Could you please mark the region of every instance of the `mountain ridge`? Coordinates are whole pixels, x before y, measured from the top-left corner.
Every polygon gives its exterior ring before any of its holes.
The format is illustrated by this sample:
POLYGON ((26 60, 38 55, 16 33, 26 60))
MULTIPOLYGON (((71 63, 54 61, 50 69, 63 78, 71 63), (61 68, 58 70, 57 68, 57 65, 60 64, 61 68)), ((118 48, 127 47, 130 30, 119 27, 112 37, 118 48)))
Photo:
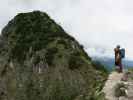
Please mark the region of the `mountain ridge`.
POLYGON ((1 38, 0 61, 0 94, 1 100, 21 100, 19 99, 28 100, 100 100, 104 99, 103 93, 102 95, 101 90, 108 75, 107 71, 102 69, 102 65, 100 70, 94 65, 91 59, 84 50, 82 46, 71 36, 66 33, 60 26, 45 13, 40 11, 32 11, 34 12, 21 13, 14 17, 4 28, 2 32, 1 38))

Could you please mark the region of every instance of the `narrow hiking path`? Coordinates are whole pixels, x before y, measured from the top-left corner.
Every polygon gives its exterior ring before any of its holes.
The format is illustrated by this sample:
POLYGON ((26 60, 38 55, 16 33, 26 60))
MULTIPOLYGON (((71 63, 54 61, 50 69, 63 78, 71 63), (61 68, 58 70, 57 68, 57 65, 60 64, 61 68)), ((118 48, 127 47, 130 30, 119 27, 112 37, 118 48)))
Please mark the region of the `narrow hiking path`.
POLYGON ((121 78, 122 80, 123 74, 123 73, 112 72, 109 76, 107 81, 106 81, 105 85, 103 89, 103 91, 105 94, 106 99, 111 100, 118 100, 118 98, 114 96, 114 87, 119 83, 120 83, 121 78))
POLYGON ((133 75, 133 73, 131 74, 128 76, 126 81, 122 81, 122 79, 124 79, 126 75, 127 72, 120 73, 116 72, 112 72, 109 76, 107 80, 103 89, 103 91, 105 94, 105 98, 108 100, 133 100, 133 80, 128 79, 129 76, 132 77, 133 75), (125 88, 124 89, 124 91, 126 95, 122 96, 115 97, 117 96, 115 96, 116 86, 119 84, 124 84, 124 87, 127 87, 125 88))

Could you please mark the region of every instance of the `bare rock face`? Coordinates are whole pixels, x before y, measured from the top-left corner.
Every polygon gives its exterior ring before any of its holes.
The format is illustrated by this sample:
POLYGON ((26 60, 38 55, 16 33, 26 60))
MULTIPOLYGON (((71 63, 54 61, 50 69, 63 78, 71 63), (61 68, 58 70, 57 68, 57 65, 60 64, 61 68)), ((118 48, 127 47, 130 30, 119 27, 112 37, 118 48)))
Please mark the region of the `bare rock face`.
POLYGON ((101 90, 105 80, 106 80, 107 74, 102 66, 100 66, 99 70, 94 65, 91 60, 86 53, 83 48, 74 38, 69 35, 44 12, 36 11, 26 13, 21 13, 14 17, 5 27, 2 32, 1 39, 0 43, 2 43, 0 51, 0 100, 78 100, 100 100, 100 98, 104 98, 100 95, 97 95, 96 92, 97 90, 97 93, 101 90))

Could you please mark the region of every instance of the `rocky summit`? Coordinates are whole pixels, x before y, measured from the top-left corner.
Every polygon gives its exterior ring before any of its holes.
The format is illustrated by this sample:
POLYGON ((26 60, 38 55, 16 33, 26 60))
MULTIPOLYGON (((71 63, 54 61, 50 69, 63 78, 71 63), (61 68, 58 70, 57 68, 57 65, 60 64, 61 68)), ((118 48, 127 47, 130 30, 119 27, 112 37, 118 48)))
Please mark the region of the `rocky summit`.
POLYGON ((103 66, 98 64, 94 63, 84 50, 83 46, 78 43, 73 37, 66 33, 60 25, 56 24, 56 22, 49 17, 46 13, 39 11, 34 11, 32 12, 24 13, 20 13, 13 18, 3 29, 0 38, 0 100, 104 100, 104 96, 101 92, 102 88, 107 77, 107 73, 103 66))

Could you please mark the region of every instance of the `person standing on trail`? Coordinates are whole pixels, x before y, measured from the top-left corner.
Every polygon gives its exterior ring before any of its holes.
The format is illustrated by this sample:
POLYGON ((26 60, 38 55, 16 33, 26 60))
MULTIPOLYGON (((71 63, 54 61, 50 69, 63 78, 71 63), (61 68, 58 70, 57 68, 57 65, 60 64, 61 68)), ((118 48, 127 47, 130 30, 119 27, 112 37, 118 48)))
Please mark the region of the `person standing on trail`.
POLYGON ((120 45, 117 45, 115 49, 114 48, 115 56, 115 65, 119 72, 122 72, 123 70, 122 62, 122 58, 126 57, 125 56, 125 50, 124 49, 120 49, 120 45))

